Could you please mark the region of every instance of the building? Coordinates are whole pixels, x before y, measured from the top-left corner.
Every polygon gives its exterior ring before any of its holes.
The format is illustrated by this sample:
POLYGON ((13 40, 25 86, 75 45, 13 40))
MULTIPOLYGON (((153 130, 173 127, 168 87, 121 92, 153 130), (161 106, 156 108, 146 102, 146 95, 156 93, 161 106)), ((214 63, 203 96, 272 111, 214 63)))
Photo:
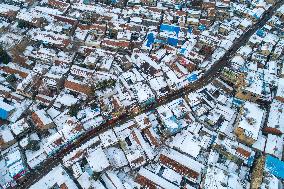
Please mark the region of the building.
POLYGON ((251 70, 246 73, 246 78, 245 76, 244 81, 240 81, 238 78, 237 82, 241 84, 241 85, 238 86, 236 95, 235 96, 240 99, 254 102, 260 99, 268 101, 272 100, 271 99, 271 92, 270 90, 268 81, 265 79, 266 77, 265 73, 261 72, 256 72, 251 70))
POLYGON ((38 129, 42 130, 46 130, 52 128, 54 128, 56 126, 49 116, 46 112, 45 110, 38 110, 34 112, 33 112, 31 117, 32 117, 33 122, 34 122, 38 129))
POLYGON ((5 126, 0 126, 1 131, 0 132, 0 149, 5 149, 14 144, 17 142, 11 131, 8 127, 4 125, 5 126))
POLYGON ((204 165, 185 155, 175 150, 171 149, 167 150, 169 151, 163 151, 159 157, 159 159, 160 163, 172 169, 178 173, 188 178, 191 182, 195 183, 199 183, 201 178, 202 169, 204 168, 204 165))
POLYGON ((246 188, 246 185, 244 185, 248 183, 243 183, 236 173, 232 172, 228 172, 227 170, 223 170, 217 167, 209 167, 207 170, 207 172, 204 180, 202 184, 203 186, 200 188, 209 189, 225 189, 242 188, 246 188))
POLYGON ((136 178, 136 182, 140 184, 143 187, 151 189, 161 188, 174 189, 179 189, 179 187, 170 182, 163 178, 144 168, 141 168, 138 173, 137 177, 136 178))
POLYGON ((9 168, 9 172, 10 176, 14 178, 16 180, 20 178, 26 174, 29 171, 28 168, 24 162, 23 157, 23 156, 18 148, 10 148, 5 155, 6 162, 6 166, 9 168))
POLYGON ((105 171, 106 169, 110 167, 110 165, 105 153, 104 152, 102 148, 98 148, 88 154, 86 157, 87 160, 93 172, 97 173, 105 171))
POLYGON ((257 141, 260 130, 262 127, 264 122, 265 116, 265 111, 260 108, 257 104, 249 102, 245 102, 243 106, 241 107, 240 112, 237 119, 235 130, 235 136, 236 134, 238 140, 248 145, 252 145, 257 141))
POLYGON ((270 107, 270 110, 268 118, 267 123, 264 127, 262 131, 265 133, 270 133, 276 135, 282 135, 284 132, 284 103, 279 102, 278 100, 274 99, 270 107))
POLYGON ((42 188, 42 189, 46 188, 51 188, 70 189, 78 189, 78 188, 74 182, 68 174, 63 168, 62 165, 58 165, 58 166, 54 168, 42 178, 30 187, 31 189, 35 189, 42 188))
POLYGON ((22 136, 29 130, 30 126, 27 122, 28 121, 24 118, 21 119, 14 123, 10 125, 9 126, 9 127, 14 134, 18 136, 22 136))
POLYGON ((92 89, 89 83, 91 82, 94 76, 94 71, 74 65, 74 66, 71 67, 71 72, 70 74, 65 81, 64 86, 64 87, 73 91, 74 91, 86 94, 90 94, 92 91, 92 89))
POLYGON ((15 18, 17 14, 20 9, 20 7, 12 5, 4 4, 0 4, 0 16, 8 17, 10 18, 8 19, 15 18))
POLYGON ((278 82, 278 87, 277 92, 275 98, 276 99, 281 102, 284 103, 284 78, 280 78, 278 82))

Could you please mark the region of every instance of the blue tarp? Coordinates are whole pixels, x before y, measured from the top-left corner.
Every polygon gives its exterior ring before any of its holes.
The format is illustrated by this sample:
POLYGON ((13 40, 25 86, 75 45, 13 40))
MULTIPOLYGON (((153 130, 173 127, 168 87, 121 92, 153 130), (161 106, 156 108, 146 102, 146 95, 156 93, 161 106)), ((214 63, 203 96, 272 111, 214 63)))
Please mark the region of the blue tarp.
POLYGON ((189 82, 193 82, 197 80, 198 78, 196 74, 191 74, 191 75, 187 77, 187 79, 189 82))
POLYGON ((250 167, 251 167, 254 161, 255 157, 254 155, 253 155, 249 157, 247 161, 247 165, 250 167))
POLYGON ((245 66, 242 66, 238 69, 243 72, 247 72, 248 70, 249 69, 245 66))
POLYGON ((146 46, 149 47, 154 43, 155 39, 154 34, 153 33, 149 33, 147 36, 147 41, 146 46))
POLYGON ((244 104, 244 101, 240 99, 236 98, 233 98, 233 104, 239 107, 241 107, 242 104, 244 104))
POLYGON ((180 53, 183 54, 185 53, 186 49, 187 48, 181 48, 180 53))
POLYGON ((264 37, 264 33, 265 34, 263 30, 259 29, 260 30, 257 30, 256 34, 261 37, 264 37))
POLYGON ((206 27, 205 25, 199 25, 198 29, 199 27, 199 30, 203 31, 207 28, 206 27))
POLYGON ((278 178, 283 179, 284 179, 284 162, 270 155, 269 154, 266 158, 265 167, 269 172, 278 178))
POLYGON ((161 24, 160 29, 160 31, 162 31, 175 32, 177 36, 178 36, 180 29, 180 27, 172 25, 165 24, 161 24))
POLYGON ((258 14, 257 16, 256 12, 254 15, 253 13, 253 17, 257 19, 261 18, 259 16, 258 14))
POLYGON ((172 128, 171 125, 166 125, 167 129, 172 133, 176 133, 177 132, 181 129, 182 129, 182 125, 180 121, 179 121, 174 115, 170 117, 169 120, 170 120, 178 125, 178 127, 172 128))
POLYGON ((154 98, 151 98, 147 99, 144 103, 145 105, 149 105, 154 103, 156 99, 154 98))
POLYGON ((192 34, 193 28, 192 29, 189 25, 188 29, 188 33, 192 34))

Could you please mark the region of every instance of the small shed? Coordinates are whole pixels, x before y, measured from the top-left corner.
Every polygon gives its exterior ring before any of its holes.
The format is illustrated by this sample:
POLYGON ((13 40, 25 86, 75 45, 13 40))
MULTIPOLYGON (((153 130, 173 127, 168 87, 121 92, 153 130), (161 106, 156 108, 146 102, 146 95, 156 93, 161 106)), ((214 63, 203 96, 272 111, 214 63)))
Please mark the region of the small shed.
POLYGON ((7 120, 9 116, 15 108, 12 106, 2 101, 0 101, 0 119, 7 120))

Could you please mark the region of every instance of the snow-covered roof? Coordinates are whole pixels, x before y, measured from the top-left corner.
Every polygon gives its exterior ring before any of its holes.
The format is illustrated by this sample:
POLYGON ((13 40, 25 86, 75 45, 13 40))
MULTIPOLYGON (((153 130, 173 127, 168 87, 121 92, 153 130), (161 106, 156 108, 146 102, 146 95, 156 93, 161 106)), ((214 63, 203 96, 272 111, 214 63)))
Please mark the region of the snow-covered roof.
POLYGON ((5 112, 10 112, 15 109, 15 107, 0 100, 0 109, 7 111, 5 112))
POLYGON ((3 4, 4 3, 0 4, 0 13, 7 13, 11 11, 15 11, 15 12, 20 10, 20 7, 14 6, 15 5, 3 4))
POLYGON ((88 154, 86 158, 91 168, 94 172, 100 172, 104 170, 105 169, 110 166, 109 162, 102 148, 98 148, 88 154))
POLYGON ((206 175, 204 182, 204 188, 217 189, 225 189, 230 188, 239 189, 243 189, 244 187, 242 184, 242 179, 239 178, 238 175, 232 172, 228 172, 221 169, 217 167, 208 167, 206 175))
POLYGON ((36 116, 37 115, 44 125, 47 125, 53 122, 46 112, 45 110, 38 110, 36 111, 35 112, 36 116))
POLYGON ((4 143, 7 143, 12 141, 13 139, 14 141, 14 137, 10 129, 6 126, 2 126, 2 128, 4 129, 0 130, 0 139, 2 139, 4 143))
POLYGON ((111 129, 99 135, 99 137, 101 141, 103 146, 106 147, 107 147, 114 144, 118 142, 118 140, 113 130, 111 129))
POLYGON ((270 107, 271 107, 270 110, 268 119, 267 124, 266 126, 270 128, 274 128, 278 130, 283 133, 284 133, 284 103, 282 103, 276 100, 273 100, 273 101, 270 107))
POLYGON ((21 133, 27 129, 29 128, 29 126, 23 117, 22 119, 14 123, 9 126, 14 134, 17 135, 21 133))
POLYGON ((200 174, 202 170, 204 167, 205 166, 201 164, 190 157, 179 152, 175 150, 171 149, 170 149, 162 152, 162 155, 164 155, 169 158, 177 162, 183 166, 184 166, 194 171, 199 174, 200 174))
POLYGON ((265 111, 260 108, 257 104, 250 102, 247 101, 243 106, 240 119, 238 124, 236 125, 239 127, 243 129, 246 136, 250 137, 256 140, 257 140, 259 133, 260 130, 262 126, 265 113, 265 111))
POLYGON ((63 94, 63 95, 57 98, 56 102, 58 102, 63 105, 66 106, 70 106, 77 103, 78 99, 73 96, 69 94, 63 94))
POLYGON ((166 180, 150 171, 144 168, 143 168, 139 170, 138 174, 146 178, 152 182, 156 185, 162 188, 175 189, 179 189, 179 187, 166 180))
POLYGON ((174 148, 182 152, 190 155, 195 158, 199 155, 201 148, 200 143, 201 142, 197 140, 198 135, 197 137, 196 137, 189 132, 185 132, 187 131, 180 133, 175 136, 171 141, 169 145, 173 148, 174 148))
POLYGON ((278 83, 278 87, 276 95, 276 97, 279 97, 283 99, 284 97, 284 78, 279 78, 278 83))
POLYGON ((270 154, 280 159, 282 158, 283 150, 283 141, 284 137, 283 136, 279 136, 271 134, 268 134, 268 135, 265 147, 265 153, 270 154))
POLYGON ((78 188, 76 185, 60 164, 59 166, 58 166, 54 168, 47 174, 30 187, 30 189, 40 189, 38 188, 44 189, 48 189, 57 184, 60 186, 64 184, 65 184, 67 188, 78 189, 78 188))

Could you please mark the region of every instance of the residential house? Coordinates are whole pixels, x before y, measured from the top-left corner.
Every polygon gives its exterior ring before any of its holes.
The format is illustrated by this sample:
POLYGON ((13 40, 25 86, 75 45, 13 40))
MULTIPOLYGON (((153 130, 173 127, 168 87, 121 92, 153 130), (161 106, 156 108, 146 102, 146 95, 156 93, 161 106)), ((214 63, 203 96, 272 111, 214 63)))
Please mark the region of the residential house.
POLYGON ((0 126, 0 148, 1 150, 5 149, 14 144, 17 142, 16 138, 14 137, 11 131, 8 126, 4 125, 0 126))
POLYGON ((269 116, 267 122, 267 123, 262 130, 264 133, 268 133, 276 135, 282 135, 284 132, 284 104, 280 102, 277 100, 273 100, 270 107, 269 116))
POLYGON ((89 69, 85 68, 75 65, 74 64, 71 68, 70 74, 69 75, 65 81, 64 86, 64 87, 68 89, 86 94, 90 94, 92 90, 92 89, 89 82, 88 81, 93 79, 93 71, 89 69))
POLYGON ((185 155, 177 151, 172 149, 167 149, 169 150, 165 150, 160 154, 159 158, 159 162, 167 167, 168 167, 172 169, 178 173, 188 178, 191 182, 195 183, 199 183, 201 179, 201 176, 204 165, 185 155))
POLYGON ((253 145, 257 140, 265 119, 265 112, 264 110, 260 108, 260 106, 254 103, 250 102, 245 102, 243 106, 241 108, 239 115, 238 114, 235 130, 235 136, 236 134, 238 140, 248 145, 253 145))
POLYGON ((9 116, 13 113, 14 110, 15 112, 15 107, 14 107, 11 105, 1 100, 0 101, 0 119, 7 120, 9 116))
POLYGON ((284 78, 280 78, 278 82, 278 87, 277 92, 275 98, 277 100, 283 103, 284 103, 284 78))
POLYGON ((180 188, 178 186, 174 184, 154 173, 145 168, 141 168, 139 171, 137 176, 136 177, 135 181, 143 187, 151 189, 160 188, 167 188, 176 189, 180 188))
POLYGON ((16 17, 17 14, 20 9, 20 7, 12 5, 2 3, 1 5, 0 3, 0 16, 3 16, 9 18, 7 19, 12 19, 16 17))
POLYGON ((109 160, 108 160, 106 155, 102 148, 96 148, 98 149, 88 151, 88 155, 87 153, 86 158, 89 164, 91 169, 94 173, 98 173, 103 172, 110 167, 110 165, 109 160))
POLYGON ((41 130, 45 130, 56 127, 56 126, 45 110, 37 110, 33 112, 31 117, 33 122, 34 122, 35 126, 36 124, 37 129, 41 130))

